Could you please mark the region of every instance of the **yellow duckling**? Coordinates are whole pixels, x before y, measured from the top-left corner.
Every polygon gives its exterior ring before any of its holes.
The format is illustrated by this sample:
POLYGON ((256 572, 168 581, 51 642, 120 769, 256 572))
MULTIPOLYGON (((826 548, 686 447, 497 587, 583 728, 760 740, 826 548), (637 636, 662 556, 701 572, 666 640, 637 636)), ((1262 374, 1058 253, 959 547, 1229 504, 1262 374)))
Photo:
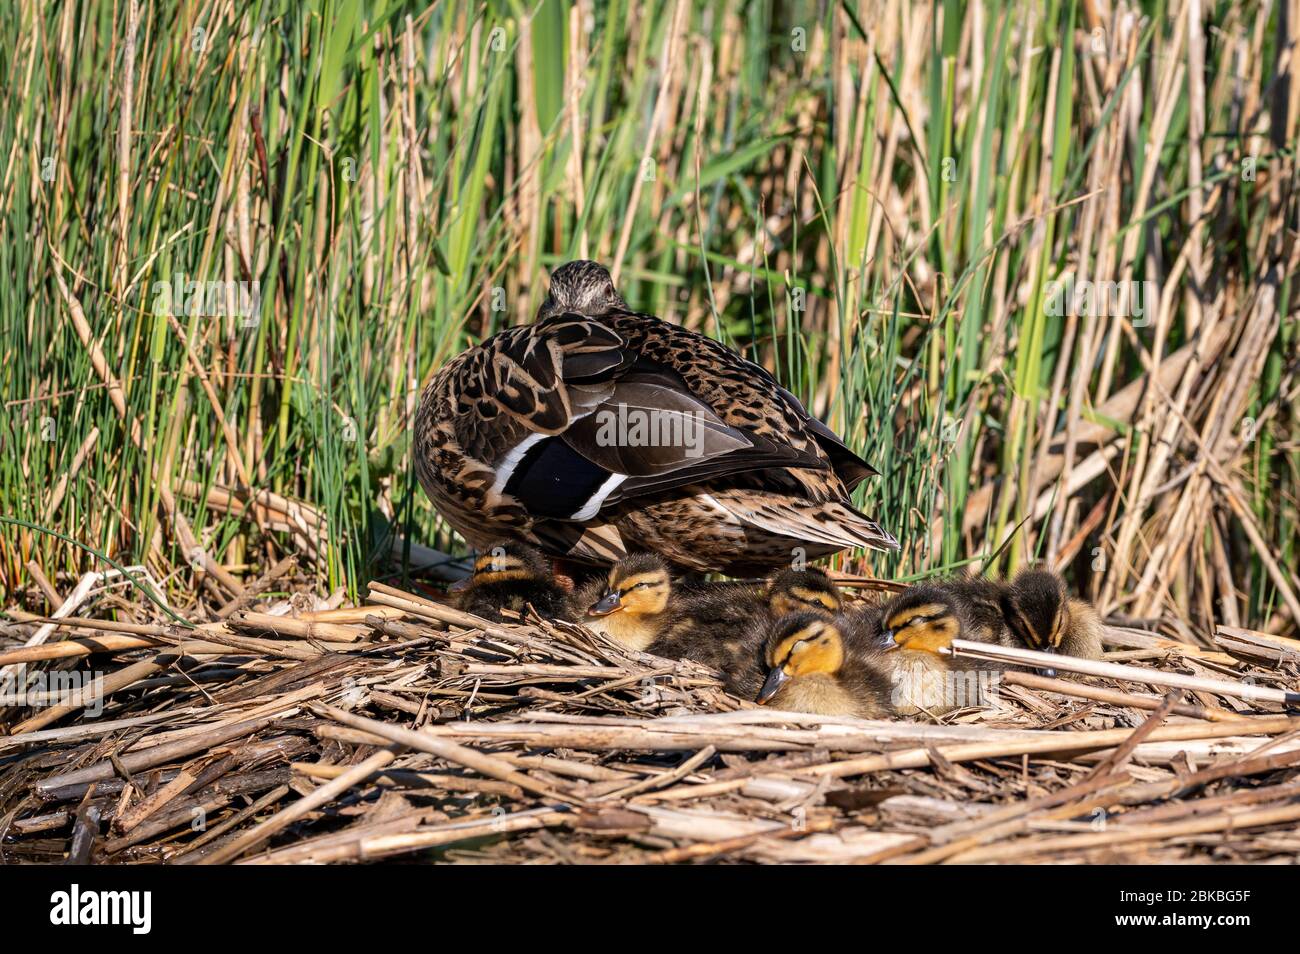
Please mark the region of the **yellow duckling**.
POLYGON ((766 588, 766 596, 771 614, 777 618, 790 613, 811 611, 830 617, 843 609, 843 597, 826 572, 818 568, 811 567, 801 570, 787 569, 773 576, 766 588))
POLYGON ((677 585, 666 562, 656 554, 636 554, 615 563, 605 581, 597 581, 581 590, 574 601, 587 607, 581 621, 590 629, 599 630, 627 647, 671 659, 689 659, 722 672, 728 691, 751 700, 761 684, 758 665, 761 648, 761 626, 768 613, 764 592, 755 586, 733 583, 677 585))
POLYGON ((530 605, 543 618, 567 618, 568 595, 553 579, 548 561, 537 548, 513 541, 503 541, 494 544, 476 558, 472 576, 456 594, 456 607, 483 619, 498 622, 505 620, 502 610, 507 609, 522 615, 530 605))
POLYGON ((667 628, 672 619, 669 605, 673 587, 671 576, 664 561, 655 554, 641 553, 624 558, 612 566, 605 580, 597 579, 577 592, 573 602, 579 610, 578 619, 587 628, 602 633, 634 650, 645 651, 667 628))
POLYGON ((769 704, 778 709, 827 715, 843 715, 870 718, 889 717, 892 713, 892 683, 883 661, 845 617, 829 619, 813 611, 784 615, 770 626, 764 645, 765 679, 755 699, 759 704, 769 704))
POLYGON ((924 584, 909 588, 880 607, 874 618, 881 646, 891 652, 892 671, 899 688, 894 701, 903 714, 921 710, 937 713, 981 702, 984 687, 951 675, 1004 668, 1000 664, 950 655, 953 638, 1012 647, 1027 648, 1097 659, 1101 653, 1101 624, 1095 611, 1088 603, 1069 597, 1061 577, 1043 570, 1027 570, 1009 583, 976 579, 960 579, 924 584))

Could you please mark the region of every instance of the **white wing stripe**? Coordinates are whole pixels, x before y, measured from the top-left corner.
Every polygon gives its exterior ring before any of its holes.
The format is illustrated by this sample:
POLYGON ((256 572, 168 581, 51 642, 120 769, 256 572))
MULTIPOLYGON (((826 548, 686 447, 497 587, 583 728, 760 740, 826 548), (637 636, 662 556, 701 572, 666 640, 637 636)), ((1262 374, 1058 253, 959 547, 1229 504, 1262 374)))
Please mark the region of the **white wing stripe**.
POLYGON ((599 487, 583 507, 574 513, 569 519, 580 522, 593 519, 606 499, 614 489, 626 479, 628 475, 618 474, 613 474, 599 487))

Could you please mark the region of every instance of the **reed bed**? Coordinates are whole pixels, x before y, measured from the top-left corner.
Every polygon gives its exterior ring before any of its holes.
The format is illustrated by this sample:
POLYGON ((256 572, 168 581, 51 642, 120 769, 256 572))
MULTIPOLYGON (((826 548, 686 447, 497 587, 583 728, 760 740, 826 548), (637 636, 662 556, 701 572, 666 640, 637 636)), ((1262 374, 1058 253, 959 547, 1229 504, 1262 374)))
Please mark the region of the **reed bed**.
POLYGON ((1133 628, 1108 628, 1106 662, 1090 663, 1030 655, 1060 668, 1107 668, 1105 679, 1006 672, 995 696, 938 720, 874 721, 773 712, 725 694, 718 674, 693 664, 631 652, 576 625, 535 618, 492 625, 421 594, 377 583, 363 606, 323 608, 305 593, 187 627, 141 605, 127 623, 109 585, 87 589, 84 617, 25 620, 29 631, 50 625, 63 638, 0 652, 3 667, 113 659, 117 668, 83 697, 41 701, 0 740, 0 837, 7 862, 242 864, 365 862, 396 860, 571 863, 800 862, 882 863, 1259 861, 1295 856, 1300 805, 1300 695, 1293 691, 1300 643, 1238 629, 1220 633, 1223 649, 1208 650, 1133 628))
POLYGON ((0 464, 0 591, 9 603, 31 584, 27 564, 73 580, 110 559, 147 566, 177 600, 214 585, 226 593, 289 553, 306 554, 326 589, 361 594, 369 577, 398 578, 460 549, 412 481, 408 425, 421 387, 446 358, 488 333, 534 316, 549 265, 584 254, 609 264, 632 304, 724 339, 769 367, 883 473, 859 490, 861 504, 905 543, 897 557, 872 557, 875 575, 898 579, 963 568, 1009 570, 1035 558, 1061 568, 1107 612, 1175 620, 1197 640, 1221 622, 1281 633, 1300 618, 1297 547, 1295 147, 1300 84, 1292 80, 1295 0, 1236 3, 789 3, 435 4, 141 3, 50 5, 23 0, 0 9, 2 254, 12 281, 0 287, 4 410, 0 464), (1107 297, 1130 282, 1151 283, 1147 300, 1107 297))

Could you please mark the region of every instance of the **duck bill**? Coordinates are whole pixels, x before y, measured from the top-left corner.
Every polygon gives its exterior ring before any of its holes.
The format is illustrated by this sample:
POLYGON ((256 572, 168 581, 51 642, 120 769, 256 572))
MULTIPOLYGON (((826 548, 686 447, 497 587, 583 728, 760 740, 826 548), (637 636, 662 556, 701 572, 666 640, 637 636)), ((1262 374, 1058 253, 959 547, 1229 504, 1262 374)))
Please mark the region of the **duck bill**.
POLYGON ((450 593, 458 593, 463 592, 469 588, 472 581, 472 577, 465 577, 449 585, 446 590, 450 593))
POLYGON ((791 677, 779 666, 770 670, 766 679, 755 700, 758 704, 763 705, 769 702, 784 686, 791 677))
POLYGON ((896 642, 894 630, 890 629, 883 632, 880 637, 880 648, 888 651, 897 649, 900 645, 896 642))
POLYGON ((615 592, 608 592, 586 611, 589 616, 598 617, 610 615, 623 609, 619 593, 615 592))
MULTIPOLYGON (((1049 667, 1041 670, 1043 676, 1050 678, 1056 678, 1059 672, 1054 668, 1049 667)), ((1058 650, 1053 646, 1047 646, 1041 651, 1052 654, 1056 654, 1058 650)))

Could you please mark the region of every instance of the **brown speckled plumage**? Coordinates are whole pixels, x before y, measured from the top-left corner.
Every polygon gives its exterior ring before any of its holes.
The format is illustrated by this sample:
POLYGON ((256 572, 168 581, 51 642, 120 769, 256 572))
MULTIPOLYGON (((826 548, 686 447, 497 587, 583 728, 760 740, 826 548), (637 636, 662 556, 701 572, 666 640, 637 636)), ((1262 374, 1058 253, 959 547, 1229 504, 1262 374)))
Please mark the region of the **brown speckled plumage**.
POLYGON ((682 569, 743 574, 853 547, 895 548, 894 538, 851 506, 848 490, 874 472, 765 371, 719 343, 648 315, 631 312, 597 263, 576 261, 556 270, 537 324, 505 330, 448 362, 427 386, 417 414, 414 433, 416 474, 439 512, 474 546, 503 536, 528 542, 554 555, 601 565, 636 550, 654 550, 682 569), (697 430, 677 444, 610 443, 597 426, 617 409, 630 408, 656 422, 682 423, 697 430))

